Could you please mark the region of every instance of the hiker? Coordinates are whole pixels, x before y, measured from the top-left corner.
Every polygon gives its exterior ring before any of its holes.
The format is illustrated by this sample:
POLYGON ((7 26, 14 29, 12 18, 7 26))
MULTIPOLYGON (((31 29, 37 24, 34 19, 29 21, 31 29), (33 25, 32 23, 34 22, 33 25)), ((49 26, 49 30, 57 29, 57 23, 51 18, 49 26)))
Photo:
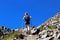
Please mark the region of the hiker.
POLYGON ((30 30, 30 21, 31 15, 30 17, 26 11, 24 18, 23 16, 23 20, 24 19, 27 30, 27 31, 30 30))

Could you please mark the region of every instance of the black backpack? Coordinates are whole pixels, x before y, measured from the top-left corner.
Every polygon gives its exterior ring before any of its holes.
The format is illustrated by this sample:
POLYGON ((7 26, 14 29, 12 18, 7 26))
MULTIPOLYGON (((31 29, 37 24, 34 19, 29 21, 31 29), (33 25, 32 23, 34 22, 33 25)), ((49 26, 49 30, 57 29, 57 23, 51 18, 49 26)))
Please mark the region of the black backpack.
POLYGON ((25 17, 25 21, 30 21, 30 16, 26 15, 25 17))

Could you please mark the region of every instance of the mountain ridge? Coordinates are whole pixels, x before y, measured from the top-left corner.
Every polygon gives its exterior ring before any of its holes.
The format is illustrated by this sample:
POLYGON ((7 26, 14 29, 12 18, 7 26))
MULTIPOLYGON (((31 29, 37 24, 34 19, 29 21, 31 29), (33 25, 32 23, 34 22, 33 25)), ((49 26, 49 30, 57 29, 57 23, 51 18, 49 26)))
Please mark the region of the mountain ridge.
POLYGON ((60 12, 57 13, 53 16, 48 19, 43 23, 36 28, 38 28, 42 25, 47 24, 48 26, 48 24, 51 20, 52 19, 60 15, 60 12))

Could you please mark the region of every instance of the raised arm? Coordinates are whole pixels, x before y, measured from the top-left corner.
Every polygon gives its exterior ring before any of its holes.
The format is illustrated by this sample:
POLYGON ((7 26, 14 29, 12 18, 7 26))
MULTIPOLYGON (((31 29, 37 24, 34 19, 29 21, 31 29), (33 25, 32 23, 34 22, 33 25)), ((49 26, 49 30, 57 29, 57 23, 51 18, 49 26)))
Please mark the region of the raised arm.
POLYGON ((24 15, 23 19, 23 21, 25 17, 24 15))

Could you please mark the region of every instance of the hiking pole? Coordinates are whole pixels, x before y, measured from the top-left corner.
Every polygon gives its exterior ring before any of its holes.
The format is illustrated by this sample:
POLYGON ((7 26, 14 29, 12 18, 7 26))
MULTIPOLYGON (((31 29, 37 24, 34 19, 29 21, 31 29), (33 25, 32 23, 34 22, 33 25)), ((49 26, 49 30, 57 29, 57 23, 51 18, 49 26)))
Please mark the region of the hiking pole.
POLYGON ((32 29, 32 19, 30 22, 31 27, 32 29))

